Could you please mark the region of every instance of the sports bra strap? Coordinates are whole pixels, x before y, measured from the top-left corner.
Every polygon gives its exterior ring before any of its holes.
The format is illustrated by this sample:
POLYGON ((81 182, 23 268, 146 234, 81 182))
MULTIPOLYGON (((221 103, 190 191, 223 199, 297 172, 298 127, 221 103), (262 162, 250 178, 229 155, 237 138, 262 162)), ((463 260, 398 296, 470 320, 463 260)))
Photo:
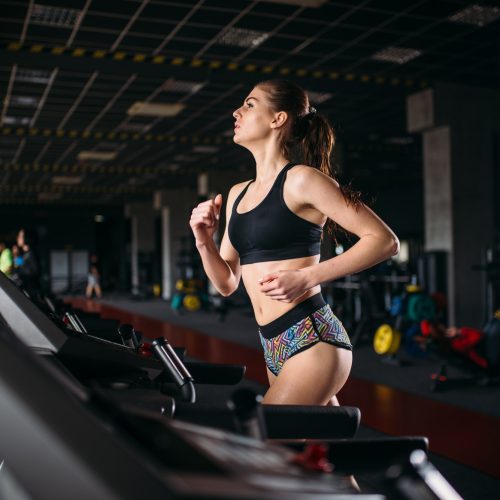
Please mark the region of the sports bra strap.
POLYGON ((240 193, 234 201, 232 211, 235 212, 236 212, 237 207, 239 204, 241 200, 247 191, 250 185, 250 184, 254 182, 254 179, 253 179, 248 182, 248 183, 240 193))
MULTIPOLYGON (((282 191, 287 171, 298 163, 290 162, 285 165, 276 178, 270 191, 266 197, 263 201, 274 191, 278 189, 282 191)), ((255 179, 251 179, 235 200, 233 207, 233 212, 237 213, 236 210, 241 200, 246 193, 251 183, 255 182, 255 179)))

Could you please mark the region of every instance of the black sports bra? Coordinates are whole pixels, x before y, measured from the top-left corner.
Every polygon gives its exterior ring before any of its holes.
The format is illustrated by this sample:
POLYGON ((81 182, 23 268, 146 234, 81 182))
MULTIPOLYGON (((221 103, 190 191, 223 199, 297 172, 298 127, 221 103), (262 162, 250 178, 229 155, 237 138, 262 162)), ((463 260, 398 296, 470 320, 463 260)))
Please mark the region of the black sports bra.
POLYGON ((234 248, 239 252, 241 265, 261 262, 283 260, 320 254, 320 246, 322 231, 322 227, 298 216, 291 211, 286 204, 283 195, 283 189, 287 171, 295 165, 295 163, 288 163, 279 173, 270 191, 261 203, 251 210, 244 213, 237 213, 237 207, 253 181, 249 182, 236 199, 233 205, 231 218, 229 222, 228 231, 229 238, 234 248))

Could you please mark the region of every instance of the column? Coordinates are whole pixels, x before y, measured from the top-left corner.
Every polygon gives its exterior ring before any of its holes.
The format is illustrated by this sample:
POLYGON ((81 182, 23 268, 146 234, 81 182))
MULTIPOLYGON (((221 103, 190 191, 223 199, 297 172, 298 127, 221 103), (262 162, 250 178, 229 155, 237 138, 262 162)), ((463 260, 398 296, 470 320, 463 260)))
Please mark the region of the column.
POLYGON ((424 222, 425 227, 424 242, 426 252, 444 252, 447 257, 447 280, 448 324, 468 325, 480 328, 492 311, 488 311, 484 278, 473 266, 482 263, 486 252, 493 245, 494 221, 493 174, 493 143, 494 131, 499 129, 500 95, 498 91, 445 84, 437 84, 432 88, 409 96, 407 100, 407 126, 410 133, 420 132, 423 136, 424 222))
MULTIPOLYGON (((155 249, 154 232, 154 215, 153 205, 147 201, 140 203, 130 203, 125 206, 125 216, 130 218, 131 224, 131 291, 133 295, 139 294, 143 287, 152 285, 152 283, 146 283, 143 275, 147 275, 147 271, 141 272, 141 255, 145 257, 151 257, 155 249)), ((148 258, 144 259, 148 262, 148 258)))

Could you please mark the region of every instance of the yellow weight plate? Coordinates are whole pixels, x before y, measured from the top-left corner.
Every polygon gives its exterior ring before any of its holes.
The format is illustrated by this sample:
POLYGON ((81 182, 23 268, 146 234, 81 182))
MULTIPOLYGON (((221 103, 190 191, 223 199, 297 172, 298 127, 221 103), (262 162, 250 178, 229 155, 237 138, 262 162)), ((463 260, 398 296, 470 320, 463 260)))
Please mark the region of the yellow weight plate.
POLYGON ((401 342, 402 335, 398 330, 394 330, 394 334, 392 343, 390 348, 388 354, 394 354, 399 350, 401 342))
POLYGON ((183 300, 183 304, 186 309, 190 311, 194 311, 198 310, 201 306, 201 302, 198 296, 193 294, 189 294, 185 296, 183 300))
POLYGON ((373 345, 375 352, 380 355, 388 354, 392 354, 396 352, 399 348, 401 340, 401 333, 397 330, 396 330, 388 324, 382 324, 376 331, 374 336, 373 345))

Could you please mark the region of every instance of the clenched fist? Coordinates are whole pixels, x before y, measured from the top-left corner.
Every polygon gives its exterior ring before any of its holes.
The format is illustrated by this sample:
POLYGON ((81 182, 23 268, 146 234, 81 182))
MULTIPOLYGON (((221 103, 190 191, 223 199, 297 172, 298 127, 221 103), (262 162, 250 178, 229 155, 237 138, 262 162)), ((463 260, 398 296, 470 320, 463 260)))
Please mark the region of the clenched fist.
POLYGON ((193 209, 190 220, 190 225, 196 240, 196 244, 206 244, 208 241, 213 239, 213 236, 218 227, 221 208, 222 206, 222 197, 219 193, 215 198, 203 202, 193 209))

